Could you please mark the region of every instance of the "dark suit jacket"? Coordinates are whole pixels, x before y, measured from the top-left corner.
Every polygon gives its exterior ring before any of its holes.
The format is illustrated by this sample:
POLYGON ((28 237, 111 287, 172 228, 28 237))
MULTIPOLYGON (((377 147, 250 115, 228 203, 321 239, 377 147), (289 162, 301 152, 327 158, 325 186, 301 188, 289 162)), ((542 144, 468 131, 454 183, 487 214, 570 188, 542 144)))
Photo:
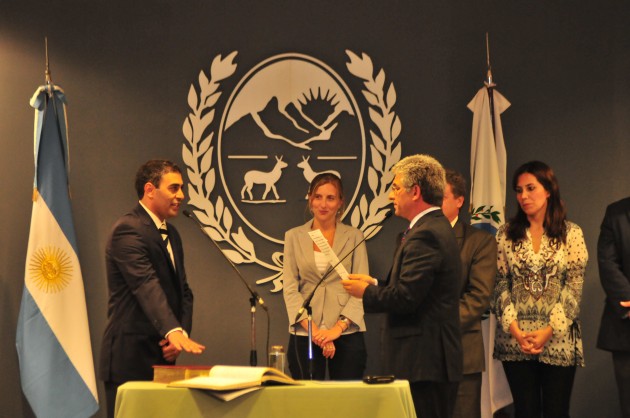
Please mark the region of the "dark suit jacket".
POLYGON ((481 328, 481 318, 484 312, 488 309, 496 278, 497 266, 497 244, 494 236, 487 232, 458 220, 453 229, 455 233, 460 251, 462 266, 460 289, 459 310, 462 335, 463 361, 463 373, 468 374, 482 372, 485 368, 483 338, 481 328))
POLYGON ((152 364, 167 364, 163 357, 159 342, 172 328, 181 327, 190 333, 192 322, 192 293, 187 283, 181 239, 175 227, 168 224, 169 237, 177 269, 174 269, 166 246, 152 219, 139 203, 132 211, 119 219, 114 226, 106 247, 106 265, 109 291, 108 320, 102 343, 100 360, 99 375, 104 382, 122 383, 131 380, 152 380, 152 364))
POLYGON ((462 353, 459 320, 460 266, 459 251, 453 230, 440 209, 424 215, 406 235, 404 240, 395 253, 392 268, 385 283, 381 286, 368 286, 363 297, 365 312, 388 312, 383 337, 383 372, 395 374, 397 378, 413 381, 456 381, 462 378, 462 353))
POLYGON ((629 309, 621 306, 618 302, 630 300, 630 197, 609 205, 602 223, 598 244, 598 262, 600 279, 606 294, 606 302, 601 322, 597 344, 598 348, 611 351, 630 351, 630 318, 623 319, 629 309))

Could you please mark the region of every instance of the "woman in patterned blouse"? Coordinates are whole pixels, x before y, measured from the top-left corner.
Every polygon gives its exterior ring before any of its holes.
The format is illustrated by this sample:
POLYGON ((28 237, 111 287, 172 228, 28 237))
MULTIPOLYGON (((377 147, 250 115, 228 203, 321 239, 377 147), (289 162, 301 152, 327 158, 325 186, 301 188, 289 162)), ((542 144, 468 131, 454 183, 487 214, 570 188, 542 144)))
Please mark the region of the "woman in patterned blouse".
POLYGON ((512 184, 518 203, 517 214, 497 231, 498 255, 498 273, 493 299, 493 309, 497 318, 494 357, 502 361, 513 397, 516 418, 523 417, 568 417, 570 398, 576 367, 584 365, 580 323, 578 319, 585 271, 588 255, 580 226, 566 220, 566 212, 553 170, 543 162, 531 161, 518 168, 514 174, 512 184))

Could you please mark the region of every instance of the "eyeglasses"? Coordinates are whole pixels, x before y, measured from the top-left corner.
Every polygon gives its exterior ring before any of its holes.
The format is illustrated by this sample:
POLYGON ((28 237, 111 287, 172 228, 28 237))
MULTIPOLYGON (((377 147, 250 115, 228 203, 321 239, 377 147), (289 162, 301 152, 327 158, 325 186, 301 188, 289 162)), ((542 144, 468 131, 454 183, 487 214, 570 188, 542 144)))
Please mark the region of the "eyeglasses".
POLYGON ((395 184, 392 184, 391 189, 392 192, 397 195, 398 194, 399 194, 401 190, 408 190, 408 188, 401 187, 395 184))

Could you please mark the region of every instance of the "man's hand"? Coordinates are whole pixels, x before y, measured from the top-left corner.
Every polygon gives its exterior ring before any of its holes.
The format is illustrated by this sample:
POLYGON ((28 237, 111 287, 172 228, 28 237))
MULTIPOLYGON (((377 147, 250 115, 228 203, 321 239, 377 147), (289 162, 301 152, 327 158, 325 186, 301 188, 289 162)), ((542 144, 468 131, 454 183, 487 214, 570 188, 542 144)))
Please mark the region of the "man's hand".
POLYGON ((369 276, 364 274, 350 274, 349 277, 350 280, 342 280, 342 284, 344 288, 350 295, 358 298, 362 298, 366 288, 373 283, 373 279, 369 276))
POLYGON ((167 341, 162 347, 164 358, 170 361, 174 361, 181 352, 184 351, 195 354, 201 354, 205 349, 206 347, 185 336, 183 332, 179 331, 174 331, 167 335, 167 340, 162 341, 167 341), (169 360, 168 356, 173 358, 173 360, 169 360))
POLYGON ((159 344, 162 349, 162 354, 164 359, 169 362, 175 362, 180 353, 180 350, 177 350, 173 345, 169 344, 169 343, 167 339, 162 339, 159 344))
POLYGON ((354 273, 356 274, 349 274, 348 277, 352 280, 358 280, 363 281, 369 284, 374 284, 376 280, 376 279, 371 277, 371 276, 364 274, 358 274, 354 273))

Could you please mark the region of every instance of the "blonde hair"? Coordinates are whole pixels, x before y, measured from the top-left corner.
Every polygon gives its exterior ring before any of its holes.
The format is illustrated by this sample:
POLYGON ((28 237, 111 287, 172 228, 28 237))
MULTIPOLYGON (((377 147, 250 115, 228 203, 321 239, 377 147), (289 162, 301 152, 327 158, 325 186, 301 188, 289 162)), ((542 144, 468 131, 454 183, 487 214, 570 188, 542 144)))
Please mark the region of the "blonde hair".
POLYGON ((341 207, 336 214, 336 218, 338 221, 345 210, 346 204, 344 197, 343 186, 340 178, 332 173, 321 173, 314 177, 309 186, 308 193, 307 192, 308 197, 307 210, 312 214, 311 206, 315 191, 321 186, 325 184, 330 184, 334 185, 337 190, 337 193, 342 203, 341 207))

